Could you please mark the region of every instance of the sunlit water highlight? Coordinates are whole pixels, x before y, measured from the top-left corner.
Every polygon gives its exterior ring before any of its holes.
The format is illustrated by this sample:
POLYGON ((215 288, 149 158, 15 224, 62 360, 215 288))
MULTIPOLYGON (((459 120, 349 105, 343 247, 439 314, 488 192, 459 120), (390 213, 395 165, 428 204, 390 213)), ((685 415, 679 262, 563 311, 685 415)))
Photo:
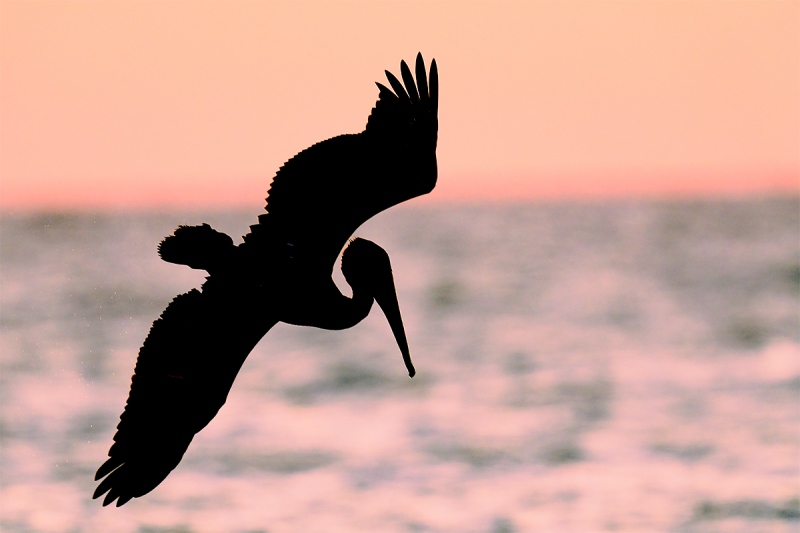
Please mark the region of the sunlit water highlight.
POLYGON ((235 236, 245 233, 255 214, 47 215, 2 217, 0 427, 0 530, 11 532, 309 532, 372 531, 391 532, 798 531, 800 515, 800 207, 796 196, 763 200, 397 208, 372 220, 357 233, 382 245, 390 253, 418 377, 408 379, 387 323, 377 311, 353 329, 335 333, 278 324, 250 355, 221 414, 195 439, 180 466, 153 492, 118 509, 91 500, 94 471, 104 460, 127 393, 137 351, 150 326, 172 297, 202 283, 202 273, 158 261, 155 244, 179 224, 208 223, 235 236))

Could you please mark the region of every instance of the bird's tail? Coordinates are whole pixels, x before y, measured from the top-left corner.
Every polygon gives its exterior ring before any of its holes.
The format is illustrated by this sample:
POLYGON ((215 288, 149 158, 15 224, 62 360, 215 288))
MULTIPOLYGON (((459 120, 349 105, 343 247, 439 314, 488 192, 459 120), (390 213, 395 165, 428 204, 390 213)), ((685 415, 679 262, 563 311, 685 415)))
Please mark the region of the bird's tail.
POLYGON ((177 228, 172 236, 168 236, 159 244, 158 252, 163 261, 190 266, 191 268, 209 271, 227 263, 236 249, 231 238, 226 234, 216 231, 205 223, 199 226, 188 226, 182 225, 177 228))

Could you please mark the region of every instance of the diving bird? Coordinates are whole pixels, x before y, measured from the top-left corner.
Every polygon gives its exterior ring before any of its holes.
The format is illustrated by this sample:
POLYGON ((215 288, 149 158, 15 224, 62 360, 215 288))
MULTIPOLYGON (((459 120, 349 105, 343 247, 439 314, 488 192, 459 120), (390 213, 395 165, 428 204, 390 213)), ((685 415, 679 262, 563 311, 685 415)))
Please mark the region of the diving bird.
POLYGON ((158 245, 161 259, 209 272, 201 288, 176 296, 154 323, 138 354, 129 395, 105 463, 97 471, 95 481, 102 479, 92 498, 104 495, 104 507, 115 500, 118 507, 155 489, 178 464, 195 435, 212 420, 222 406, 247 355, 277 322, 335 330, 352 327, 366 317, 375 301, 385 314, 411 377, 415 374, 400 313, 389 257, 375 242, 351 237, 360 224, 387 208, 432 191, 437 181, 438 70, 434 59, 427 74, 422 55, 416 55, 415 78, 405 61, 400 64, 402 82, 386 70, 390 88, 378 82, 379 96, 362 132, 337 136, 314 145, 289 159, 277 172, 267 193, 265 211, 237 246, 230 237, 205 225, 180 227, 158 245), (352 298, 341 294, 331 276, 338 256, 343 248, 340 271, 352 289, 352 298))

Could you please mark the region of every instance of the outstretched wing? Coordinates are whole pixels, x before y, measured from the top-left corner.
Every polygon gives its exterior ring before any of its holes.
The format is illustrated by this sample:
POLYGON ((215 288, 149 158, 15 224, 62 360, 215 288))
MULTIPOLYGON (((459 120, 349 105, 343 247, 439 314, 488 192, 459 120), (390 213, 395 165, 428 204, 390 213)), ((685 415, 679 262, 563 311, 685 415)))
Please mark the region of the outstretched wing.
POLYGON ((416 81, 405 61, 401 62, 401 73, 405 86, 387 70, 386 75, 395 92, 378 83, 380 95, 363 132, 353 135, 342 135, 314 145, 286 162, 277 173, 268 192, 266 214, 259 217, 259 224, 251 227, 251 233, 245 236, 245 246, 261 246, 268 242, 291 246, 294 254, 313 256, 316 262, 331 268, 337 255, 358 226, 379 212, 401 202, 429 192, 435 187, 437 172, 436 159, 438 92, 438 70, 433 60, 428 78, 422 56, 418 54, 416 62, 416 81))
POLYGON ((215 296, 193 290, 175 298, 155 323, 139 352, 128 399, 109 452, 109 458, 97 471, 96 480, 104 478, 92 497, 97 498, 107 492, 103 505, 107 505, 116 499, 119 506, 152 490, 177 466, 195 434, 208 424, 225 402, 235 377, 249 352, 275 322, 228 296, 215 296))

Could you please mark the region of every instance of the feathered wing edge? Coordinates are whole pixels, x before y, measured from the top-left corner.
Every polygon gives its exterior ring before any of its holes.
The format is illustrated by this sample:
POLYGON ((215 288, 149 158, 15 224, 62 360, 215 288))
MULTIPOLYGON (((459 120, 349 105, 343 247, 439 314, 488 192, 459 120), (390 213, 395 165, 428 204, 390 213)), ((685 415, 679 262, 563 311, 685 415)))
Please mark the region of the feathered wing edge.
POLYGON ((430 107, 430 111, 435 114, 438 112, 438 70, 435 58, 431 61, 429 82, 427 78, 423 56, 419 52, 416 57, 415 69, 417 78, 416 83, 407 63, 403 60, 400 64, 402 78, 404 83, 400 82, 397 77, 387 70, 384 72, 394 92, 381 83, 375 82, 379 89, 381 98, 397 99, 408 105, 419 103, 430 107))
POLYGON ((367 122, 367 131, 375 131, 397 133, 398 119, 407 125, 423 117, 435 118, 438 112, 439 87, 438 78, 438 70, 435 58, 431 63, 429 76, 426 72, 425 65, 422 55, 418 52, 415 65, 416 81, 406 61, 401 61, 400 67, 403 83, 397 77, 387 70, 385 72, 390 88, 376 81, 379 90, 379 98, 370 115, 367 122))

